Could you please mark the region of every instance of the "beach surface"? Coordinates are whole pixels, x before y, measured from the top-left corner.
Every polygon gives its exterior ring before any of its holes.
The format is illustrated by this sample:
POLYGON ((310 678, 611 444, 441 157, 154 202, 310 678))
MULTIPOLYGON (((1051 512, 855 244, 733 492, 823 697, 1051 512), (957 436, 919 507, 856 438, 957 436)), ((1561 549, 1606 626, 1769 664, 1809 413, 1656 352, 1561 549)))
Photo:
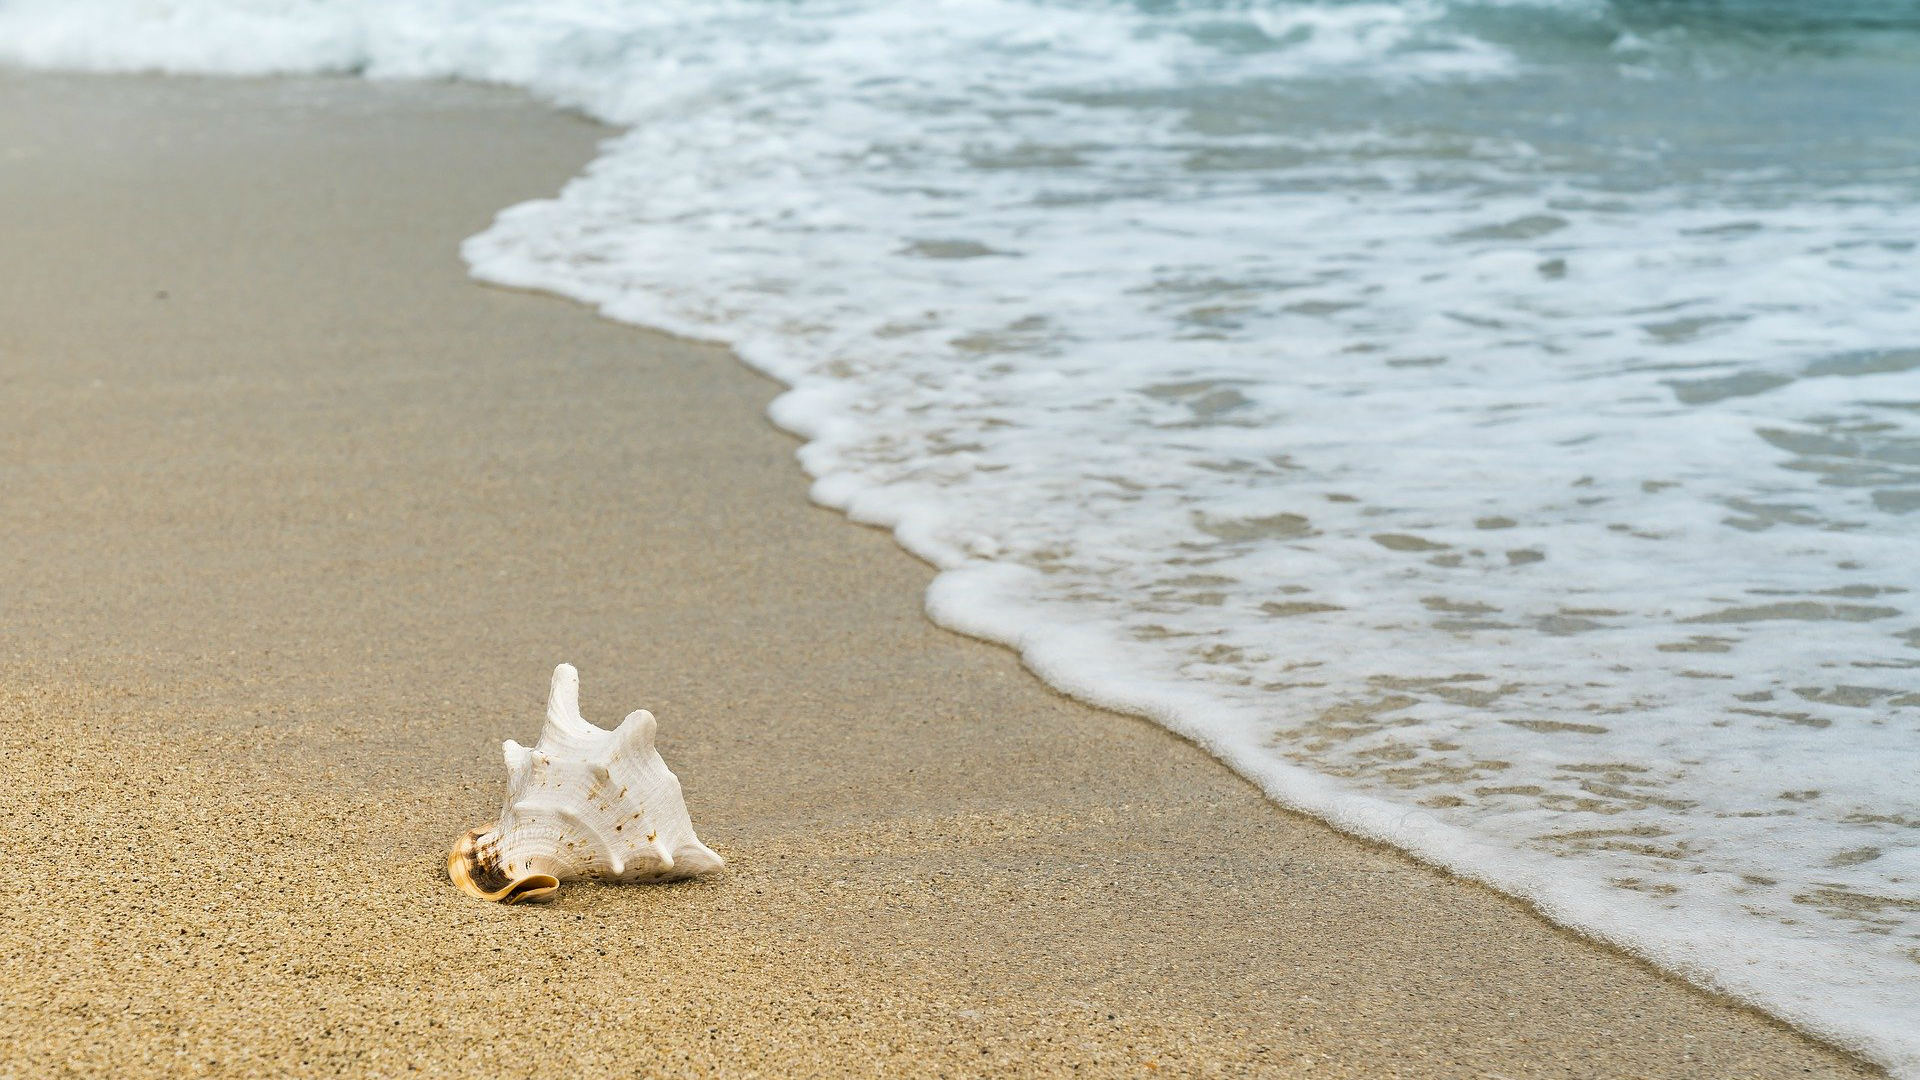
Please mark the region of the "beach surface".
POLYGON ((1049 692, 1007 652, 938 630, 919 610, 930 571, 878 533, 808 504, 792 441, 762 418, 777 389, 717 349, 605 322, 570 302, 474 285, 456 249, 506 205, 552 193, 587 162, 606 130, 502 92, 460 86, 0 76, 0 643, 0 812, 9 867, 0 888, 0 1076, 387 1075, 1782 1077, 1879 1075, 1775 1022, 1547 924, 1520 904, 1278 808, 1203 752, 1147 722, 1093 710, 1049 692), (702 837, 730 860, 723 877, 667 887, 571 886, 545 907, 489 907, 451 889, 442 862, 453 837, 494 815, 504 783, 499 740, 537 736, 549 672, 561 660, 578 665, 589 720, 649 707, 702 837))

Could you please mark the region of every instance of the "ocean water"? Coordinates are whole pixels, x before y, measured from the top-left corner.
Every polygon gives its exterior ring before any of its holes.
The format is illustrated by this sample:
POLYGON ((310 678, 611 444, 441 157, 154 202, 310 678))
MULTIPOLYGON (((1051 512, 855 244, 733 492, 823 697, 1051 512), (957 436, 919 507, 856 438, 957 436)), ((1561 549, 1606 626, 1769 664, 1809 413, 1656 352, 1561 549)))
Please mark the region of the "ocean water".
POLYGON ((0 0, 0 61, 61 68, 250 73, 325 71, 507 83, 628 128, 558 197, 509 208, 464 250, 478 278, 572 295, 616 318, 722 341, 791 387, 772 415, 801 436, 814 499, 878 525, 940 568, 927 608, 941 624, 1009 645, 1063 692, 1160 721, 1208 748, 1282 801, 1529 900, 1548 915, 1920 1078, 1920 5, 1908 0, 938 0, 906 5, 869 0, 0 0))

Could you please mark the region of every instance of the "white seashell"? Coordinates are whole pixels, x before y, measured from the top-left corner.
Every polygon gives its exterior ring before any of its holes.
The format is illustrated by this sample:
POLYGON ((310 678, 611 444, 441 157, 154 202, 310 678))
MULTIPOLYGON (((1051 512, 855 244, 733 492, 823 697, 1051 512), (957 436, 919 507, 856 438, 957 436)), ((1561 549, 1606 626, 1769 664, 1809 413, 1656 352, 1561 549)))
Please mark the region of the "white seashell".
POLYGON ((552 898, 561 881, 589 878, 621 882, 654 882, 699 876, 722 868, 723 860, 695 837, 677 779, 654 748, 656 719, 644 709, 632 713, 612 732, 583 720, 578 707, 578 672, 569 664, 560 664, 553 674, 546 722, 536 746, 530 750, 509 739, 503 745, 510 783, 499 821, 469 831, 456 844, 447 862, 453 884, 474 897, 511 904, 552 898))

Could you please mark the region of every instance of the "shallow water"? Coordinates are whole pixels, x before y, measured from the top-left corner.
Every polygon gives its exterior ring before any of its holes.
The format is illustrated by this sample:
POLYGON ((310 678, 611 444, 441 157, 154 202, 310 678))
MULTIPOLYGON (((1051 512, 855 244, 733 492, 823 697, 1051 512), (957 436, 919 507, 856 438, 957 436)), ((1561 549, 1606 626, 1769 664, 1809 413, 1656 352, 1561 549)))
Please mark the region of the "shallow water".
POLYGON ((928 606, 943 623, 1013 645, 1055 686, 1185 731, 1284 800, 1529 898, 1549 913, 1920 1076, 1920 609, 1920 515, 1920 9, 1901 3, 1122 3, 967 0, 910 6, 857 2, 282 3, 50 4, 0 3, 0 56, 41 65, 229 71, 328 70, 505 81, 631 127, 559 198, 513 208, 466 248, 478 276, 575 295, 619 318, 724 340, 791 387, 774 418, 803 435, 816 499, 881 524, 943 569, 928 606))

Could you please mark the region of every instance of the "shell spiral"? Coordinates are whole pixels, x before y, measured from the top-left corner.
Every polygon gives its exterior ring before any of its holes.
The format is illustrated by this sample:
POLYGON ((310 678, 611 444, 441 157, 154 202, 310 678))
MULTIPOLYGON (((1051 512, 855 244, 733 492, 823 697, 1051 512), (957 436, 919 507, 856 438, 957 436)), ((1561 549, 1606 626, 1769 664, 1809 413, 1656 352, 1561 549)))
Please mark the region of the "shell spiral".
POLYGON ((588 723, 578 711, 578 671, 564 663, 554 671, 545 726, 536 745, 528 749, 509 739, 503 746, 509 776, 508 793, 497 821, 469 831, 456 844, 448 859, 449 878, 463 891, 478 898, 511 904, 552 898, 563 880, 598 879, 619 882, 657 882, 704 875, 722 868, 723 860, 695 836, 678 780, 654 748, 656 721, 649 711, 634 711, 612 732, 588 723))

